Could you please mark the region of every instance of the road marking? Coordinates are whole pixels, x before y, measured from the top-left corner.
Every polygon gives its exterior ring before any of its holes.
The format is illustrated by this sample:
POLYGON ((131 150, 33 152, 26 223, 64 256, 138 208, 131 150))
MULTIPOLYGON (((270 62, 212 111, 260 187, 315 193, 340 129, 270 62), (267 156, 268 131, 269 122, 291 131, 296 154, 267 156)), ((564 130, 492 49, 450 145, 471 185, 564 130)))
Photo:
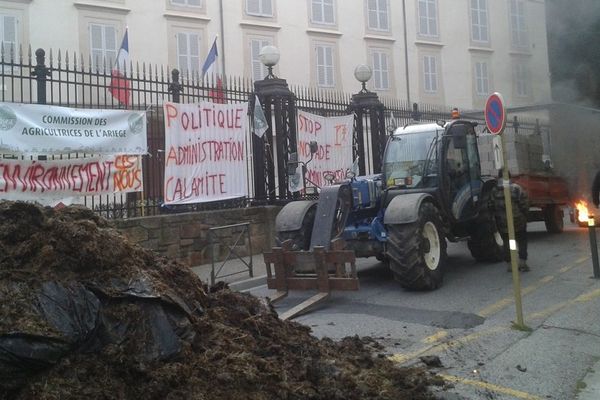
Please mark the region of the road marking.
MULTIPOLYGON (((459 344, 461 344, 508 329, 508 327, 497 327, 484 331, 476 332, 457 339, 452 339, 444 343, 436 343, 448 336, 448 332, 443 329, 423 339, 422 342, 430 345, 406 354, 398 353, 391 355, 389 359, 400 364, 402 364, 428 353, 441 352, 449 349, 459 344)), ((559 303, 537 313, 529 314, 529 318, 534 319, 542 318, 567 306, 574 303, 588 301, 600 296, 600 289, 584 294, 574 299, 565 302, 559 303)), ((513 297, 506 297, 477 313, 481 316, 488 317, 513 303, 513 297)), ((528 294, 554 280, 557 276, 549 275, 542 278, 537 282, 523 289, 522 294, 528 294)), ((559 269, 561 274, 570 270, 591 258, 588 255, 577 260, 572 264, 559 269)))
POLYGON ((450 382, 473 386, 489 390, 495 392, 512 396, 519 399, 528 400, 543 400, 543 398, 538 396, 527 393, 522 391, 509 388, 486 382, 463 378, 450 375, 442 374, 437 375, 450 382))
POLYGON ((530 314, 529 317, 532 319, 543 319, 548 317, 554 313, 577 303, 585 303, 600 297, 600 289, 597 289, 590 292, 585 293, 573 299, 558 303, 538 312, 530 314))
POLYGON ((510 329, 508 328, 510 327, 498 326, 487 330, 476 332, 456 339, 452 339, 447 342, 431 345, 415 351, 406 354, 398 353, 392 355, 388 357, 391 361, 401 364, 405 363, 418 357, 430 353, 437 353, 445 351, 460 344, 464 344, 470 341, 486 336, 510 329))
POLYGON ((440 330, 434 334, 423 339, 422 340, 423 343, 430 344, 437 342, 444 338, 448 336, 448 332, 444 330, 440 330))
MULTIPOLYGON (((488 317, 496 313, 505 308, 514 302, 514 296, 506 297, 484 308, 475 314, 477 314, 483 317, 488 317)), ((522 289, 522 295, 528 294, 556 279, 557 275, 549 275, 542 278, 538 281, 522 289)), ((591 257, 587 256, 577 260, 572 264, 562 268, 559 271, 559 275, 573 269, 589 259, 591 257)))

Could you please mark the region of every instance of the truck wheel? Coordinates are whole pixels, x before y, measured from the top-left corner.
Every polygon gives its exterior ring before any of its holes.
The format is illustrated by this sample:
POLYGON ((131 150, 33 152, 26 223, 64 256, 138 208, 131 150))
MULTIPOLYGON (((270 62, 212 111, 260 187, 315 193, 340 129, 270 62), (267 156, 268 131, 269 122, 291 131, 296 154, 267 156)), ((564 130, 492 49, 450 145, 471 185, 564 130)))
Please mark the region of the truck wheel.
POLYGON ((415 290, 432 290, 440 287, 443 279, 443 270, 446 259, 446 241, 441 229, 442 225, 438 210, 432 203, 425 203, 420 207, 418 219, 415 223, 388 226, 388 239, 387 253, 390 268, 396 280, 405 288, 415 290))
POLYGON ((306 213, 303 219, 302 224, 300 229, 292 231, 278 232, 277 231, 276 242, 279 247, 285 240, 292 240, 292 250, 296 251, 305 250, 309 250, 314 222, 316 213, 316 203, 306 213))
POLYGON ((552 233, 559 233, 563 232, 564 226, 564 216, 563 211, 560 206, 556 205, 551 205, 544 208, 544 219, 547 232, 552 233))
POLYGON ((498 262, 503 260, 504 254, 502 238, 497 228, 494 216, 488 205, 491 193, 489 191, 482 195, 481 203, 482 205, 478 216, 470 230, 470 238, 467 244, 472 256, 479 262, 498 262))

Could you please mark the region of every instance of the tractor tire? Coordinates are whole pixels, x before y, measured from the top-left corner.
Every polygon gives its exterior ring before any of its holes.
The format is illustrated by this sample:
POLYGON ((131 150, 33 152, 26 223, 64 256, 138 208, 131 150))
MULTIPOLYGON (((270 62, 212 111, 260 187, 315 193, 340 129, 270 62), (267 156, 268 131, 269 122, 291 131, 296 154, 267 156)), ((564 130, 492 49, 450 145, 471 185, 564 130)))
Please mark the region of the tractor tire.
POLYGON ((309 250, 311 241, 311 237, 316 213, 316 204, 308 210, 303 219, 302 224, 300 229, 292 231, 278 232, 276 234, 276 244, 280 247, 284 241, 291 240, 292 244, 291 250, 298 251, 304 250, 305 251, 309 250))
POLYGON ((504 251, 502 238, 497 228, 495 219, 492 211, 488 205, 489 204, 491 192, 488 192, 482 195, 481 202, 482 206, 478 217, 475 221, 470 233, 470 238, 467 244, 473 258, 479 262, 498 262, 504 260, 504 251))
POLYGON ((557 205, 551 205, 544 208, 544 218, 546 229, 548 233, 562 233, 564 229, 564 217, 563 210, 557 205))
POLYGON ((433 290, 442 285, 443 276, 446 259, 446 241, 442 231, 442 224, 439 212, 433 204, 427 202, 421 205, 417 221, 409 224, 393 225, 388 225, 388 235, 387 256, 390 268, 396 281, 403 287, 412 290, 433 290))

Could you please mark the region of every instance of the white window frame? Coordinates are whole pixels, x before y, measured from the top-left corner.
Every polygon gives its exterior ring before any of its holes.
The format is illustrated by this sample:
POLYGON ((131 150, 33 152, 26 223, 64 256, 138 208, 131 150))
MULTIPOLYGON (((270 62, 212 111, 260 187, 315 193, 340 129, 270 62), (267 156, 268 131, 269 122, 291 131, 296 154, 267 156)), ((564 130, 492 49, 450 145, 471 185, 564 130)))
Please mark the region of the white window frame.
POLYGON ((245 11, 247 15, 259 17, 268 17, 270 18, 274 16, 274 5, 272 0, 245 0, 245 11), (258 8, 256 11, 250 10, 250 1, 255 1, 258 8), (271 10, 267 13, 267 8, 271 10))
POLYGON ((371 64, 373 72, 373 89, 380 91, 388 91, 392 89, 391 80, 391 57, 388 51, 377 49, 371 49, 371 64))
POLYGON ((423 55, 423 91, 428 94, 438 94, 439 90, 439 75, 438 58, 433 55, 423 55))
POLYGON ((390 7, 389 0, 367 0, 367 22, 369 30, 377 31, 390 32, 390 7), (370 23, 372 22, 371 17, 373 13, 377 24, 373 25, 370 23), (381 25, 385 24, 385 26, 381 25))
POLYGON ((315 56, 316 78, 317 87, 332 88, 336 87, 335 74, 335 47, 333 44, 321 43, 317 43, 315 46, 315 56), (330 57, 330 64, 326 63, 330 57))
POLYGON ((326 25, 336 25, 336 0, 311 0, 311 21, 313 24, 326 25), (326 7, 331 7, 331 21, 326 21, 326 7), (320 20, 316 18, 315 12, 317 8, 320 8, 321 16, 320 20))
POLYGON ((274 39, 267 37, 249 37, 248 42, 249 47, 250 63, 250 75, 254 81, 263 80, 268 74, 268 68, 260 61, 259 56, 260 50, 265 46, 274 44, 274 39), (259 44, 258 48, 255 47, 255 43, 259 44))
POLYGON ((516 61, 514 65, 514 72, 515 94, 518 97, 523 98, 531 96, 530 75, 531 77, 529 66, 526 62, 522 61, 516 61))
POLYGON ((181 7, 203 8, 203 0, 197 0, 199 4, 191 4, 189 3, 193 0, 169 0, 171 5, 181 7))
POLYGON ((120 41, 117 36, 118 32, 118 27, 113 24, 98 22, 90 22, 88 27, 91 61, 91 68, 94 70, 98 70, 105 65, 107 70, 111 70, 117 58, 120 45, 120 41), (93 31, 94 27, 101 27, 101 47, 94 47, 93 31), (107 38, 108 40, 106 29, 111 28, 114 34, 113 43, 115 48, 113 49, 108 48, 107 38))
POLYGON ((187 31, 179 31, 175 33, 176 39, 176 56, 178 68, 182 75, 193 76, 200 73, 201 67, 200 63, 202 61, 200 57, 201 49, 201 43, 202 37, 200 33, 187 31), (180 46, 180 38, 185 37, 186 48, 186 52, 182 53, 180 46), (197 55, 192 54, 190 45, 194 40, 197 45, 197 55), (182 59, 185 59, 185 65, 182 65, 182 59))
POLYGON ((490 92, 489 66, 489 65, 486 61, 476 61, 474 64, 475 93, 479 96, 488 96, 490 92))
POLYGON ((419 31, 419 35, 427 37, 435 38, 439 37, 438 20, 438 9, 439 9, 437 0, 417 0, 418 27, 419 31), (425 22, 426 30, 423 30, 423 21, 425 22), (424 16, 422 13, 422 4, 424 7, 424 16))
POLYGON ((19 51, 19 43, 20 45, 19 36, 19 27, 20 21, 18 16, 13 14, 8 13, 0 12, 0 43, 4 48, 4 55, 5 61, 10 61, 11 53, 11 47, 13 52, 11 56, 17 59, 19 51), (11 18, 14 19, 14 41, 5 41, 5 23, 7 18, 11 18))
POLYGON ((514 47, 519 48, 526 48, 529 43, 528 33, 526 21, 526 10, 525 12, 526 2, 523 0, 509 0, 509 12, 511 35, 511 42, 514 47))
POLYGON ((489 11, 488 0, 470 0, 471 22, 471 41, 478 43, 489 43, 489 11))

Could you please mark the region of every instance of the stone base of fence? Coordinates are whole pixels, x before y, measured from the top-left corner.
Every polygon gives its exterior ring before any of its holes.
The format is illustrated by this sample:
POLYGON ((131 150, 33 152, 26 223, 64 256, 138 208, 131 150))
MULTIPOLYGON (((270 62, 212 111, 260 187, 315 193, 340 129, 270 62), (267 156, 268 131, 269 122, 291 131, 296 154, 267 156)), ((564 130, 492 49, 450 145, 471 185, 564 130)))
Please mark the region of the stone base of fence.
MULTIPOLYGON (((125 219, 112 221, 117 228, 131 241, 144 247, 192 266, 212 263, 213 247, 210 242, 209 228, 235 224, 249 221, 252 249, 253 253, 258 254, 270 249, 274 243, 274 220, 281 207, 273 206, 255 207, 187 213, 125 219)), ((229 250, 226 245, 214 246, 215 260, 224 260, 227 256, 229 250)), ((237 244, 236 251, 240 256, 249 255, 249 245, 244 241, 237 244)), ((237 238, 238 234, 232 234, 230 238, 232 245, 237 238)))

